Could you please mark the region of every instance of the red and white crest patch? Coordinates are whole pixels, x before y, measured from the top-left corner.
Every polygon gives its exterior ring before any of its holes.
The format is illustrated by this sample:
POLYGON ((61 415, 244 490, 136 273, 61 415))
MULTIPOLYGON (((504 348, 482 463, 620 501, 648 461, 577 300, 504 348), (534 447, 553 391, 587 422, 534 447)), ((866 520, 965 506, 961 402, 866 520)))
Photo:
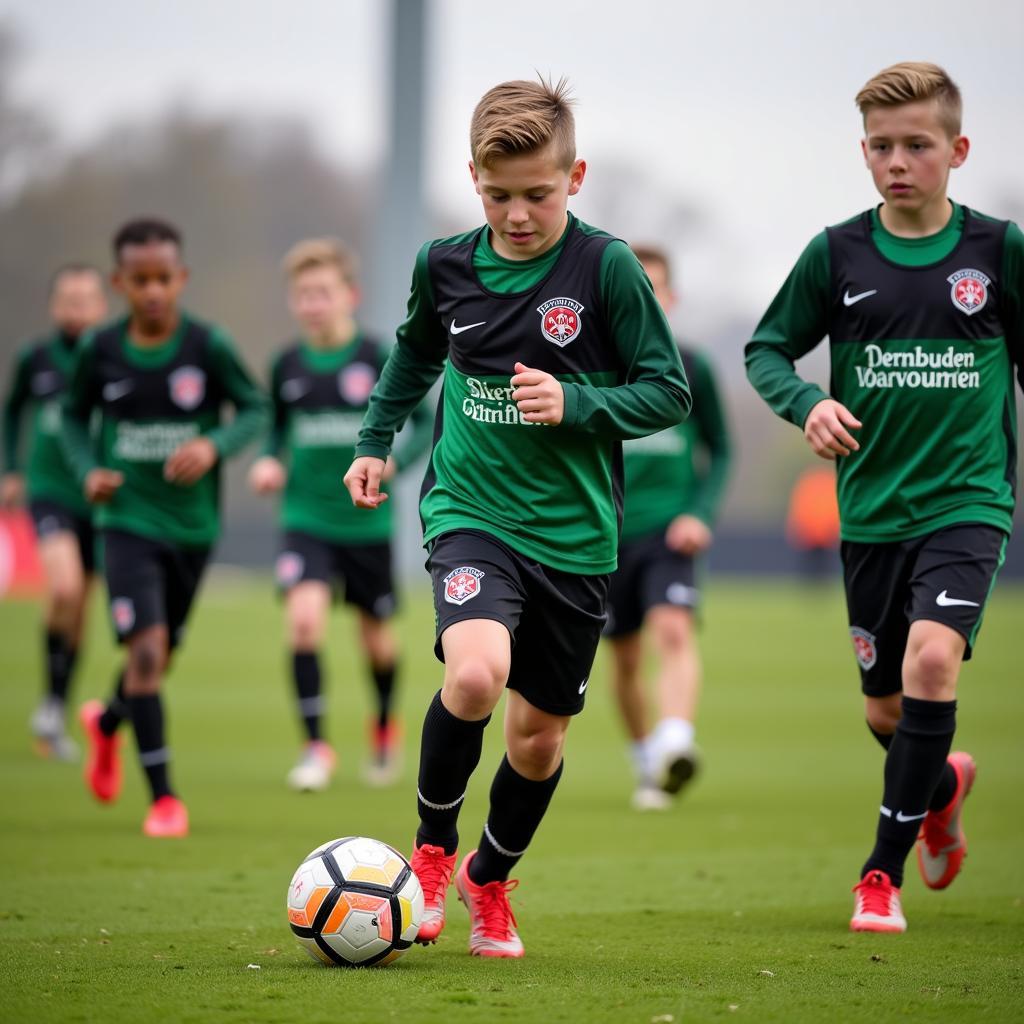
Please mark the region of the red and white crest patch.
POLYGON ((444 594, 446 602, 458 605, 462 605, 479 594, 481 589, 481 580, 486 573, 473 567, 463 566, 454 570, 444 578, 444 594))
POLYGON ((131 598, 119 597, 111 601, 111 615, 118 635, 125 635, 133 628, 136 619, 134 604, 131 598))
POLYGON ((877 663, 877 649, 874 635, 858 627, 850 627, 850 633, 855 653, 858 663, 862 669, 866 671, 872 668, 877 663))
POLYGON ((962 269, 950 275, 947 279, 951 286, 950 296, 954 305, 963 312, 970 316, 981 310, 987 304, 989 287, 991 282, 989 277, 975 269, 962 269))
POLYGON ((174 403, 186 411, 190 411, 198 407, 205 397, 206 373, 196 366, 182 366, 171 373, 168 378, 170 396, 174 403))
POLYGON ((285 589, 295 585, 301 578, 305 569, 304 558, 299 554, 292 551, 285 551, 278 556, 275 566, 275 574, 279 585, 285 589))
POLYGON ((582 328, 582 313, 584 306, 571 298, 559 297, 545 301, 537 310, 541 315, 541 329, 545 338, 560 347, 564 347, 579 336, 582 328))
POLYGON ((377 381, 377 374, 373 367, 365 363, 359 362, 350 365, 338 373, 338 380, 339 392, 345 401, 354 406, 361 406, 365 405, 377 381))

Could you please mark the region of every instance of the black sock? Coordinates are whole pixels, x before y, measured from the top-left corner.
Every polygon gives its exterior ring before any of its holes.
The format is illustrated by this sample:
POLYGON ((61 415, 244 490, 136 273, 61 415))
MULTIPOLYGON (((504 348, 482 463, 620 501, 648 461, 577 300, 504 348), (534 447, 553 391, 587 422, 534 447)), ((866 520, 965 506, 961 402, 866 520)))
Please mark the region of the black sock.
POLYGON ((560 762, 555 772, 547 779, 540 781, 528 780, 513 769, 506 755, 499 766, 490 791, 490 811, 477 851, 470 863, 469 874, 472 881, 479 885, 506 880, 510 872, 526 850, 547 809, 561 776, 564 762, 560 762))
POLYGON ((126 700, 124 689, 124 678, 125 672, 123 668, 118 674, 115 684, 115 690, 98 720, 99 729, 104 735, 111 736, 115 733, 120 725, 129 715, 129 710, 126 700))
POLYGON ((883 800, 877 830, 875 847, 862 870, 861 876, 874 869, 886 872, 895 886, 902 886, 904 862, 915 842, 921 823, 943 774, 955 731, 956 717, 956 701, 927 701, 903 696, 902 715, 886 757, 883 800))
POLYGON ((461 720, 444 708, 439 690, 427 711, 423 726, 418 783, 418 810, 420 822, 416 838, 417 845, 429 844, 443 847, 446 854, 454 854, 458 845, 457 821, 470 776, 478 764, 482 748, 483 734, 490 717, 477 721, 461 720))
MULTIPOLYGON (((957 779, 954 769, 947 761, 928 807, 929 810, 941 810, 946 807, 953 798, 956 789, 957 779)), ((882 747, 887 751, 890 747, 894 734, 886 734, 878 732, 868 722, 868 728, 882 747)))
POLYGON ((322 740, 321 718, 325 708, 325 702, 322 692, 322 679, 318 653, 294 651, 292 656, 293 676, 298 703, 299 713, 310 741, 322 740))
POLYGON ((159 694, 148 694, 137 696, 129 696, 126 701, 135 731, 140 761, 148 780, 154 801, 172 793, 168 778, 169 751, 165 743, 164 719, 162 702, 159 694))
POLYGON ((48 629, 45 636, 46 659, 49 697, 65 703, 70 679, 73 672, 77 651, 69 642, 65 635, 48 629))
POLYGON ((383 729, 387 726, 390 718, 396 668, 395 663, 383 668, 371 666, 372 676, 376 691, 378 708, 378 726, 383 729))

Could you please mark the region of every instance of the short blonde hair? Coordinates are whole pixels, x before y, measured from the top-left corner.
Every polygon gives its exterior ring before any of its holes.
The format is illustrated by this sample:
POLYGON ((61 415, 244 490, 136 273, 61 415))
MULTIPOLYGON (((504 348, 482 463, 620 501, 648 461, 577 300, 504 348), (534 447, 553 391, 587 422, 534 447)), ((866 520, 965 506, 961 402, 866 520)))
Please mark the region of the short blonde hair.
POLYGON ((556 161, 564 170, 571 168, 576 158, 575 127, 569 84, 564 77, 555 84, 541 77, 537 82, 518 80, 506 82, 492 88, 479 101, 471 118, 470 139, 472 159, 477 166, 489 168, 496 159, 533 153, 553 143, 556 161))
POLYGON ((960 90, 943 68, 929 62, 903 62, 888 67, 871 78, 858 93, 855 102, 864 118, 871 109, 878 107, 891 107, 909 103, 934 99, 938 102, 939 116, 944 129, 950 137, 960 134, 962 117, 962 102, 960 90))
POLYGON ((307 270, 322 267, 332 267, 336 269, 343 281, 350 285, 356 285, 359 270, 358 259, 354 251, 341 240, 334 238, 310 238, 297 243, 286 253, 281 265, 290 280, 307 270))

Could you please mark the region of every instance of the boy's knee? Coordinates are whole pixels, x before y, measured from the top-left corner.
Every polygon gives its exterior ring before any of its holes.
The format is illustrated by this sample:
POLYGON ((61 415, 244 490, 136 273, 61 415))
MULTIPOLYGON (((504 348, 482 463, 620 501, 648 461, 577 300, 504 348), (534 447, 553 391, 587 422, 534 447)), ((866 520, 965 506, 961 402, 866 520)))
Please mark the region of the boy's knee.
POLYGON ((687 649, 692 640, 691 614, 683 609, 666 607, 653 609, 649 620, 654 642, 659 651, 664 653, 677 654, 687 649))
POLYGON ((476 656, 447 667, 444 684, 446 698, 445 703, 458 717, 475 717, 490 713, 500 696, 506 682, 505 673, 497 663, 480 656, 476 656))
POLYGON ((530 778, 541 779, 549 777, 561 761, 565 735, 564 728, 550 727, 535 731, 521 733, 510 738, 509 751, 511 762, 518 771, 530 778))
POLYGON ((955 681, 962 660, 963 646, 959 639, 943 636, 929 636, 908 651, 907 659, 909 675, 916 685, 913 689, 924 689, 927 694, 934 690, 938 691, 946 688, 951 680, 955 681))
POLYGON ((307 611, 302 611, 291 616, 289 624, 290 641, 293 648, 300 651, 314 651, 319 644, 321 635, 321 625, 318 616, 307 611))
POLYGON ((866 702, 865 714, 869 727, 876 733, 886 736, 892 735, 896 731, 901 715, 901 694, 897 693, 885 698, 868 698, 866 702))

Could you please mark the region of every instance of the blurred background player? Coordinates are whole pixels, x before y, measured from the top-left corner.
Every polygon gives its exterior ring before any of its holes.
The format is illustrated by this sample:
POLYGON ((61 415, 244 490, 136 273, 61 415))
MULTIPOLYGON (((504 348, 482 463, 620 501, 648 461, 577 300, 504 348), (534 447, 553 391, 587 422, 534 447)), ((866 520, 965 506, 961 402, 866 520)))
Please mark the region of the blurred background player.
MULTIPOLYGON (((272 425, 262 456, 250 467, 249 484, 258 495, 284 492, 280 515, 283 534, 276 569, 277 582, 285 592, 287 629, 296 699, 307 742, 287 781, 299 791, 325 788, 334 769, 336 754, 325 738, 321 651, 334 584, 342 585, 344 600, 357 609, 360 646, 373 682, 377 710, 370 725, 371 757, 364 774, 370 783, 385 784, 394 778, 398 748, 396 723, 392 716, 398 644, 389 621, 396 607, 391 544, 393 524, 390 507, 371 517, 354 507, 341 481, 352 460, 359 426, 387 355, 378 342, 364 334, 353 316, 359 299, 356 257, 342 242, 332 239, 309 239, 294 246, 284 259, 290 310, 303 335, 275 358, 271 368, 272 425)), ((399 466, 405 468, 430 446, 430 418, 417 414, 411 431, 388 460, 385 476, 390 480, 399 466)))
POLYGON ((49 296, 50 334, 27 345, 17 357, 3 412, 4 475, 0 480, 0 504, 7 508, 22 504, 27 496, 37 538, 37 548, 45 576, 44 639, 46 687, 43 699, 29 723, 40 754, 66 760, 76 757, 76 746, 66 733, 66 701, 80 646, 95 557, 91 510, 66 460, 59 441, 60 408, 75 350, 83 333, 100 322, 108 313, 101 272, 90 265, 72 263, 59 268, 53 276, 49 296), (23 443, 24 414, 32 410, 27 445, 23 443))
POLYGON ((786 520, 786 536, 789 543, 799 556, 801 577, 805 582, 820 583, 830 579, 838 565, 838 556, 840 541, 840 522, 834 470, 819 465, 806 468, 798 477, 790 494, 786 520))
POLYGON ((1024 340, 1024 235, 1015 224, 986 217, 947 198, 949 174, 967 159, 970 141, 961 134, 961 92, 942 68, 922 61, 889 66, 866 83, 855 99, 863 119, 862 153, 883 203, 817 235, 806 248, 746 346, 747 371, 752 384, 775 412, 799 427, 816 455, 837 462, 843 567, 851 638, 859 667, 869 729, 887 752, 874 848, 861 869, 850 927, 856 931, 903 932, 907 926, 900 902, 905 860, 917 841, 918 867, 927 887, 942 890, 956 878, 967 850, 960 815, 975 778, 975 761, 966 752, 950 752, 957 721, 957 684, 963 661, 972 656, 984 610, 1005 555, 1015 503, 1016 427, 1012 358, 1024 340), (793 363, 829 336, 832 397, 797 374, 793 363))
POLYGON ((417 258, 407 316, 372 398, 346 482, 357 506, 374 510, 388 497, 379 491, 394 433, 443 371, 443 396, 420 506, 436 611, 435 655, 445 664, 444 681, 424 717, 417 795, 419 821, 411 863, 424 889, 425 909, 417 941, 435 942, 445 923, 447 890, 456 867, 459 811, 482 750, 484 728, 505 693, 505 752, 490 786, 490 809, 477 848, 465 854, 454 881, 470 916, 470 953, 514 959, 525 952, 507 896, 517 883, 508 876, 527 849, 562 775, 564 739, 572 717, 581 713, 604 618, 609 573, 615 568, 621 486, 619 441, 666 428, 686 416, 691 399, 671 330, 635 258, 624 243, 575 219, 566 208, 585 180, 586 164, 576 158, 574 120, 565 83, 513 81, 491 88, 476 106, 471 123, 471 178, 484 207, 485 226, 422 246, 417 258))
POLYGON ((114 696, 106 706, 92 700, 82 707, 81 718, 91 750, 85 773, 91 790, 103 802, 117 797, 121 780, 117 729, 124 717, 131 720, 153 801, 142 828, 149 836, 182 836, 188 833, 188 813, 170 785, 161 688, 172 650, 177 646, 219 526, 219 465, 266 428, 266 401, 240 362, 227 335, 179 310, 178 301, 189 277, 181 257, 181 235, 173 225, 157 219, 140 219, 124 225, 115 235, 113 286, 125 299, 130 313, 92 335, 78 353, 73 367, 63 416, 62 441, 86 496, 96 507, 96 525, 102 534, 104 567, 112 619, 118 640, 127 646, 127 659, 114 696), (220 422, 223 403, 232 402, 236 411, 231 423, 220 422), (95 414, 99 434, 94 440, 88 427, 95 414))
MULTIPOLYGON (((632 801, 637 809, 664 809, 698 769, 695 728, 701 669, 694 622, 699 599, 696 560, 711 545, 713 527, 729 471, 731 445, 719 391, 710 363, 702 353, 681 345, 681 355, 694 402, 690 418, 656 434, 624 442, 625 498, 617 570, 611 575, 606 635, 612 642, 615 695, 629 738, 638 783, 632 801), (651 730, 643 676, 645 636, 657 658, 655 691, 659 720, 651 730)), ((649 278, 662 309, 669 316, 677 304, 668 256, 657 247, 632 247, 649 278)))

